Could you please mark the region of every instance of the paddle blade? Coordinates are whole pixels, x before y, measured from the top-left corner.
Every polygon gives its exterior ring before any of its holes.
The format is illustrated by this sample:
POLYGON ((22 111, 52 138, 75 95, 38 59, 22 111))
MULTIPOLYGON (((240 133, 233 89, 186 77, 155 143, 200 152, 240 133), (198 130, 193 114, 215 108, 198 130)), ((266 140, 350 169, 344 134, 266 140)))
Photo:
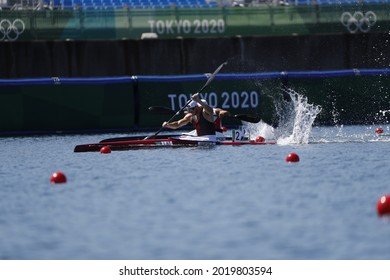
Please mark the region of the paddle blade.
POLYGON ((256 123, 260 122, 261 119, 260 116, 256 115, 236 114, 238 115, 234 115, 234 117, 243 121, 244 121, 252 123, 256 123))
POLYGON ((161 106, 152 106, 148 108, 149 111, 154 113, 163 114, 167 114, 171 115, 177 113, 171 109, 167 107, 161 106))
POLYGON ((209 77, 207 81, 203 87, 198 91, 198 93, 202 92, 214 79, 215 77, 222 68, 224 66, 228 63, 226 62, 225 62, 221 64, 209 77))

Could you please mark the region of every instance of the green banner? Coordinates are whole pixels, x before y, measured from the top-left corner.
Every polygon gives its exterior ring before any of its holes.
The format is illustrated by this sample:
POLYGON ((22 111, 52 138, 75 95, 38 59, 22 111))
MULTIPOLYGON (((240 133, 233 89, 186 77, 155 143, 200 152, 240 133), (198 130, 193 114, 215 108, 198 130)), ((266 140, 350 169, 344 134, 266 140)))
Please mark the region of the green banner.
POLYGON ((28 10, 0 11, 0 41, 7 40, 69 40, 107 39, 116 40, 125 38, 130 39, 140 39, 144 33, 153 33, 160 38, 194 38, 236 36, 284 36, 308 34, 386 32, 390 29, 390 4, 384 3, 373 5, 329 5, 245 7, 241 8, 231 7, 200 9, 179 9, 175 8, 163 9, 133 9, 111 10, 46 10, 42 11, 28 10))
MULTIPOLYGON (((279 79, 274 79, 258 81, 248 80, 235 80, 213 81, 210 86, 200 93, 201 97, 206 100, 211 107, 227 110, 232 114, 256 114, 261 116, 266 122, 272 122, 274 115, 273 96, 265 93, 263 88, 268 89, 279 87, 279 89, 281 84, 279 79)), ((144 128, 149 127, 155 127, 170 119, 174 114, 167 114, 163 115, 154 113, 147 110, 151 106, 164 106, 170 108, 175 112, 179 111, 187 102, 194 93, 202 87, 204 83, 191 81, 192 82, 139 82, 138 87, 140 93, 139 98, 139 126, 144 128)), ((232 119, 225 119, 224 123, 228 125, 239 125, 240 121, 232 119)), ((177 116, 177 119, 183 115, 177 116)))
MULTIPOLYGON (((187 103, 192 94, 196 93, 207 81, 207 75, 190 75, 186 76, 149 76, 110 78, 72 79, 56 78, 34 79, 0 80, 0 134, 17 134, 41 132, 83 132, 155 130, 161 127, 161 123, 168 120, 187 103), (147 109, 152 106, 163 106, 173 110, 163 115, 147 109)), ((239 74, 219 74, 200 95, 210 106, 225 109, 233 114, 244 114, 259 115, 267 124, 277 124, 285 118, 284 103, 290 108, 296 101, 297 96, 286 94, 292 92, 308 99, 308 103, 320 106, 322 110, 316 119, 316 124, 354 124, 387 122, 390 110, 390 71, 386 69, 356 70, 348 70, 319 72, 295 72, 239 74)), ((240 125, 239 120, 225 118, 223 121, 225 126, 240 125)))
POLYGON ((390 88, 390 76, 362 76, 358 77, 317 78, 310 79, 306 78, 289 78, 289 86, 296 91, 301 94, 308 97, 309 103, 322 106, 322 110, 316 119, 316 123, 331 124, 356 124, 376 122, 386 122, 388 115, 381 113, 390 110, 389 96, 390 88))
POLYGON ((117 84, 103 85, 95 84, 71 85, 67 84, 57 85, 30 85, 9 86, 2 86, 0 93, 0 132, 19 132, 48 131, 52 132, 71 131, 130 129, 134 128, 134 98, 133 89, 131 84, 117 84))

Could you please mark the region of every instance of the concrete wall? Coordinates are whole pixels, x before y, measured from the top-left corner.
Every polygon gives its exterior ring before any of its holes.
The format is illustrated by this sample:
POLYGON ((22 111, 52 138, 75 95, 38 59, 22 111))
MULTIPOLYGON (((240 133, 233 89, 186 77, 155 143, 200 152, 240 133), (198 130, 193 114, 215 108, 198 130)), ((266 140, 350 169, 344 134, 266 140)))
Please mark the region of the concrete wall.
POLYGON ((357 68, 361 69, 368 68, 376 69, 390 67, 390 33, 386 33, 311 35, 280 37, 237 37, 227 38, 135 40, 89 41, 28 41, 0 42, 0 78, 64 77, 96 77, 142 75, 174 75, 208 73, 225 61, 229 61, 229 65, 223 70, 228 73, 288 71, 331 70, 357 68))

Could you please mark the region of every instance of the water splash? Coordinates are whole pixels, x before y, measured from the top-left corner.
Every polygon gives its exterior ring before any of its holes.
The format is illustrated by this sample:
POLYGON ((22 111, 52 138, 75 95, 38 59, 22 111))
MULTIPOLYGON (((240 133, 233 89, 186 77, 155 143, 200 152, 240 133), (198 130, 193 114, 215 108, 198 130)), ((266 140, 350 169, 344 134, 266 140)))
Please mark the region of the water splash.
POLYGON ((279 119, 279 124, 277 128, 273 128, 262 122, 258 124, 247 124, 247 129, 250 133, 251 140, 256 135, 260 135, 267 139, 276 139, 277 143, 282 145, 293 144, 306 144, 308 143, 313 124, 317 116, 321 110, 320 106, 309 104, 307 97, 306 97, 291 89, 288 88, 283 90, 284 95, 286 95, 290 98, 284 98, 275 103, 276 112, 279 119))
POLYGON ((267 140, 271 139, 275 139, 275 129, 272 127, 261 121, 258 123, 245 123, 244 128, 247 133, 247 135, 251 140, 255 140, 257 136, 261 136, 265 138, 267 140))
POLYGON ((290 111, 288 115, 288 118, 284 120, 286 122, 284 127, 288 129, 282 133, 292 133, 286 137, 278 137, 278 143, 283 144, 306 144, 308 143, 313 124, 317 115, 321 112, 321 107, 317 105, 309 104, 307 97, 306 97, 291 89, 284 89, 284 92, 288 94, 291 98, 290 105, 290 111))

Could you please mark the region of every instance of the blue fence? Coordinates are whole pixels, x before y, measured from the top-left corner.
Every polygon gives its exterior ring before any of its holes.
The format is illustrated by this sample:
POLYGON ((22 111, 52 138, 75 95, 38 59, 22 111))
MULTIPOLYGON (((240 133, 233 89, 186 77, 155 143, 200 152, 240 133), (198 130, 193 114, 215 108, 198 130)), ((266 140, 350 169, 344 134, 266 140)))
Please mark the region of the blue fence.
MULTIPOLYGON (((0 86, 33 85, 56 85, 99 84, 133 83, 140 82, 185 82, 206 81, 208 77, 208 74, 199 74, 197 75, 147 76, 136 76, 114 77, 92 78, 63 78, 59 77, 24 79, 0 79, 0 86)), ((267 72, 261 73, 243 73, 219 74, 213 79, 217 81, 236 80, 250 80, 273 79, 304 78, 326 78, 372 76, 390 76, 390 69, 350 69, 346 70, 316 71, 267 72)))
MULTIPOLYGON (((0 79, 0 104, 6 104, 0 111, 0 135, 21 135, 32 134, 126 132, 135 131, 156 130, 168 116, 153 114, 147 109, 151 106, 164 106, 176 111, 187 102, 194 90, 199 89, 207 80, 210 74, 198 74, 196 75, 168 76, 136 76, 93 78, 64 78, 58 77, 31 79, 0 79)), ((278 102, 282 102, 286 87, 307 97, 310 103, 321 106, 322 110, 316 120, 316 124, 347 124, 382 123, 390 120, 390 116, 384 115, 380 112, 390 112, 390 69, 349 69, 330 71, 306 71, 218 74, 208 88, 201 93, 211 106, 226 109, 235 114, 258 114, 266 123, 277 123, 280 116, 276 111, 278 102)), ((233 126, 237 124, 227 119, 224 125, 233 126)))

